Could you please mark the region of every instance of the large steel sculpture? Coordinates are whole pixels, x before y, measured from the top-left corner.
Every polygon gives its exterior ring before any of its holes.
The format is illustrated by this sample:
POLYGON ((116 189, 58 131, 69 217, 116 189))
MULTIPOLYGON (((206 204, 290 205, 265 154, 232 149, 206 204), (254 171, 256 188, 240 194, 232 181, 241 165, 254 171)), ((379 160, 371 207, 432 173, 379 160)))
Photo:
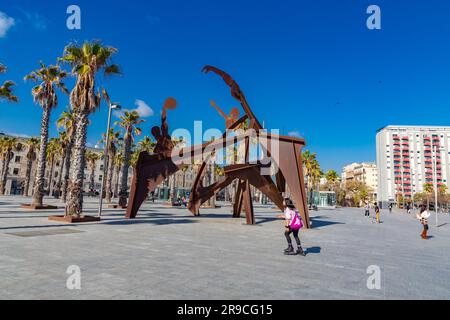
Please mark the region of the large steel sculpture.
POLYGON ((228 116, 212 100, 211 103, 226 120, 226 131, 220 139, 198 146, 183 148, 175 151, 168 132, 165 109, 175 109, 176 105, 175 99, 167 99, 163 113, 161 131, 157 126, 151 130, 158 144, 153 155, 144 152, 140 154, 131 186, 130 199, 127 211, 127 218, 134 218, 147 195, 169 176, 175 173, 184 166, 201 161, 202 163, 191 190, 188 208, 195 215, 199 215, 200 206, 218 192, 237 180, 237 185, 233 207, 233 217, 239 218, 243 209, 245 212, 247 224, 255 224, 254 212, 252 202, 251 186, 257 188, 270 199, 280 210, 284 210, 283 203, 283 194, 288 186, 292 200, 302 216, 306 228, 310 228, 310 223, 306 201, 301 152, 305 144, 303 139, 266 133, 248 105, 245 97, 238 84, 225 72, 215 67, 207 66, 202 71, 206 73, 212 72, 218 74, 230 88, 232 97, 239 101, 246 115, 239 118, 239 109, 233 108, 228 116), (243 163, 228 165, 224 167, 224 176, 214 183, 208 186, 203 185, 208 163, 216 150, 230 147, 230 140, 234 143, 242 143, 244 148, 244 156, 243 163), (266 156, 258 161, 250 161, 250 140, 256 138, 266 156), (271 168, 278 169, 273 178, 269 173, 271 168), (246 131, 238 130, 236 136, 229 133, 243 128, 246 123, 246 131))

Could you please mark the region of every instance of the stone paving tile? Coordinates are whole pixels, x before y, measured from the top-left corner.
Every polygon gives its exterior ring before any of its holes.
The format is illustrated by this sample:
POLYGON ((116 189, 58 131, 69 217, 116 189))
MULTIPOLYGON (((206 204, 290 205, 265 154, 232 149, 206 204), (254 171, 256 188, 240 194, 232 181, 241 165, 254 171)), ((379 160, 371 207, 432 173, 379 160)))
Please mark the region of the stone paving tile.
MULTIPOLYGON (((450 299, 450 216, 440 215, 440 228, 434 228, 434 215, 430 221, 430 241, 419 239, 420 226, 410 214, 382 212, 383 224, 377 225, 365 217, 361 209, 349 209, 323 210, 311 213, 314 229, 301 232, 301 240, 308 253, 306 257, 282 255, 282 251, 286 246, 281 222, 273 217, 278 213, 269 207, 255 205, 257 226, 245 226, 245 218, 231 219, 229 206, 216 209, 202 210, 201 217, 193 217, 184 209, 168 207, 160 203, 145 204, 137 219, 133 221, 123 219, 123 210, 106 209, 101 222, 69 225, 47 221, 48 214, 62 214, 62 209, 50 212, 35 212, 20 209, 19 204, 31 200, 20 197, 0 197, 0 299, 434 299, 450 299), (67 269, 70 265, 81 266, 82 290, 66 289, 67 269), (382 281, 381 290, 369 290, 366 285, 369 265, 380 266, 382 281), (53 234, 49 236, 23 237, 13 236, 7 233, 32 234, 53 234), (82 233, 64 233, 68 228, 82 233)), ((86 212, 96 215, 97 199, 86 199, 85 206, 86 212)), ((46 199, 47 204, 58 204, 58 200, 46 199)))

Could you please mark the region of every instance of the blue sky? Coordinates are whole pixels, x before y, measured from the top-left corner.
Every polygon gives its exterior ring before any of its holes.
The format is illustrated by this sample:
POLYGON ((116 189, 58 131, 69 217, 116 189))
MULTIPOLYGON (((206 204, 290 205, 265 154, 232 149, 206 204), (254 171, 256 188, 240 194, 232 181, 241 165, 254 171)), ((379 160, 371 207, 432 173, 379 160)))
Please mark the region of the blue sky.
MULTIPOLYGON (((32 84, 22 82, 23 76, 36 68, 39 61, 54 63, 66 44, 73 40, 80 41, 98 39, 120 50, 114 61, 122 67, 124 76, 99 80, 98 84, 107 87, 112 99, 133 110, 137 99, 151 107, 155 115, 147 117, 142 129, 149 135, 151 127, 159 123, 158 116, 164 100, 171 95, 178 100, 178 108, 169 115, 171 129, 180 128, 192 129, 194 120, 205 121, 204 128, 223 128, 224 122, 209 104, 210 98, 227 111, 237 105, 220 78, 199 72, 204 65, 211 64, 228 71, 239 83, 258 118, 269 128, 279 128, 285 134, 297 132, 306 138, 309 149, 317 153, 323 169, 340 169, 351 161, 375 161, 375 132, 384 125, 450 125, 450 21, 448 17, 450 2, 441 0, 403 1, 359 1, 355 0, 275 1, 144 1, 130 0, 124 5, 114 1, 45 1, 3 0, 0 5, 0 61, 9 67, 8 73, 0 76, 0 83, 9 78, 17 82, 16 92, 22 102, 18 104, 0 103, 0 131, 30 135, 39 135, 41 109, 33 104, 30 92, 32 84), (82 30, 72 32, 66 28, 66 10, 69 4, 79 4, 82 14, 82 30), (379 5, 382 13, 382 30, 367 30, 366 25, 366 8, 373 3, 379 5), (2 20, 15 19, 2 35, 2 20)), ((91 118, 88 141, 94 145, 104 130, 107 110, 104 105, 91 118)), ((53 111, 51 133, 56 134, 55 120, 67 104, 67 98, 61 95, 59 108, 53 111)), ((74 84, 72 79, 68 81, 69 88, 74 84)))

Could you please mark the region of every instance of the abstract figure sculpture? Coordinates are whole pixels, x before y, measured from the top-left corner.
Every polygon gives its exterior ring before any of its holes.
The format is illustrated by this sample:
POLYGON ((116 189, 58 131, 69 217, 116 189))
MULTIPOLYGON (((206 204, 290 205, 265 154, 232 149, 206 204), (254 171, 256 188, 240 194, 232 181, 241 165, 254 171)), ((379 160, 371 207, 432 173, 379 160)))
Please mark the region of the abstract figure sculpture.
POLYGON ((228 186, 236 180, 238 181, 233 207, 233 217, 239 218, 243 209, 245 211, 247 224, 255 224, 255 220, 251 192, 251 186, 257 188, 270 199, 280 210, 284 210, 283 205, 283 195, 288 185, 291 197, 296 207, 300 212, 306 228, 310 228, 310 223, 306 201, 301 154, 301 150, 305 144, 304 139, 276 135, 267 133, 256 118, 246 100, 244 95, 239 86, 227 73, 215 67, 207 66, 202 71, 206 73, 213 72, 219 75, 230 88, 232 97, 239 101, 246 115, 239 118, 239 109, 233 108, 228 116, 212 101, 211 103, 226 120, 226 126, 227 130, 220 139, 199 146, 187 147, 176 151, 169 136, 165 109, 175 109, 177 103, 173 98, 166 100, 162 118, 162 126, 153 128, 152 133, 158 141, 153 156, 144 151, 140 154, 131 186, 130 199, 127 211, 127 218, 134 218, 141 205, 149 193, 153 191, 162 181, 185 166, 201 160, 202 164, 192 187, 188 208, 195 215, 199 215, 200 206, 218 192, 228 186), (208 162, 215 150, 228 147, 230 139, 234 142, 243 140, 245 153, 243 163, 224 166, 224 176, 214 183, 204 187, 203 182, 208 162), (265 158, 254 163, 249 161, 249 150, 250 140, 256 137, 260 145, 266 152, 265 158), (240 128, 248 121, 248 131, 241 132, 236 136, 228 136, 229 132, 240 128), (274 178, 268 174, 261 174, 262 170, 274 167, 278 169, 274 178), (272 150, 274 140, 278 150, 272 150))

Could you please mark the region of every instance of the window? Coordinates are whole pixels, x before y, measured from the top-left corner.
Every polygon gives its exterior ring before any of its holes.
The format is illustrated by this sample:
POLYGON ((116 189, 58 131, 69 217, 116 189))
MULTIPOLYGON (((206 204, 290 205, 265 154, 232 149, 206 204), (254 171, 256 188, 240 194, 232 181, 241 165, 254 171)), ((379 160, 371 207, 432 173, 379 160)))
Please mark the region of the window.
POLYGON ((103 180, 103 176, 101 175, 99 175, 99 181, 102 181, 103 180))
POLYGON ((104 170, 104 165, 100 165, 100 170, 104 170))
POLYGON ((15 163, 20 163, 21 159, 21 157, 20 156, 16 156, 15 159, 15 163))
POLYGON ((19 168, 14 168, 13 171, 13 175, 18 175, 19 173, 19 168))

